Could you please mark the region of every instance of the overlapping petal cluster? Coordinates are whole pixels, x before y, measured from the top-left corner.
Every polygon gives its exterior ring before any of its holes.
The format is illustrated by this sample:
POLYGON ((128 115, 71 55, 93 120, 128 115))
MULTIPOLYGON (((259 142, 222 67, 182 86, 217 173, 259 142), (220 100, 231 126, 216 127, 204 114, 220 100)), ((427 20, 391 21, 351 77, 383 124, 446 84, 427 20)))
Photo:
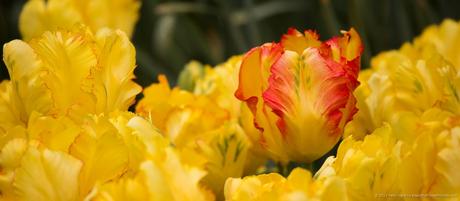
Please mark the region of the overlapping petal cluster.
MULTIPOLYGON (((401 200, 460 200, 460 178, 455 171, 459 166, 459 139, 460 117, 458 112, 459 74, 451 53, 440 47, 450 47, 454 36, 446 37, 450 29, 459 25, 447 19, 440 27, 432 26, 411 44, 404 44, 400 49, 379 54, 371 61, 371 68, 361 72, 359 80, 361 84, 354 93, 359 111, 345 129, 345 136, 338 149, 336 156, 330 156, 315 175, 312 183, 333 180, 339 185, 324 187, 330 190, 341 196, 338 200, 380 200, 384 199, 401 200)), ((266 196, 278 196, 276 200, 281 200, 290 195, 292 190, 276 191, 287 180, 279 175, 273 176, 279 178, 277 182, 263 175, 255 177, 247 177, 242 180, 228 180, 225 191, 230 199, 257 199, 266 196)), ((304 186, 302 191, 322 193, 315 185, 304 186)), ((321 197, 317 200, 330 200, 326 197, 321 197)), ((290 200, 307 200, 303 197, 290 200)))
POLYGON ((237 98, 245 102, 253 115, 254 126, 259 130, 258 134, 252 138, 264 153, 268 154, 272 159, 286 163, 290 161, 311 162, 319 158, 333 147, 341 137, 345 124, 350 121, 356 112, 354 90, 358 85, 357 77, 360 67, 360 56, 363 48, 358 34, 352 28, 349 32, 344 32, 342 37, 336 37, 324 42, 319 41, 319 36, 310 30, 302 34, 293 28, 282 38, 281 43, 268 43, 250 50, 244 57, 241 66, 238 89, 235 94, 237 98))
MULTIPOLYGON (((254 169, 254 162, 249 160, 252 155, 249 151, 251 144, 246 136, 244 131, 239 123, 239 112, 241 103, 232 95, 236 88, 236 80, 241 57, 233 57, 226 62, 213 68, 207 67, 199 69, 203 72, 202 76, 183 75, 182 79, 189 79, 188 83, 193 83, 187 91, 178 87, 171 88, 165 76, 159 76, 159 83, 151 85, 144 90, 144 98, 137 104, 136 112, 151 120, 174 145, 185 154, 188 159, 189 163, 201 166, 208 171, 208 175, 204 178, 204 182, 221 198, 223 198, 223 188, 225 180, 229 177, 241 177, 246 169, 254 169)), ((185 73, 193 72, 193 67, 202 66, 192 62, 186 68, 185 73)))
POLYGON ((27 126, 32 113, 36 112, 55 117, 65 116, 75 121, 88 114, 94 114, 105 113, 117 110, 126 110, 133 102, 136 95, 141 92, 141 87, 131 80, 134 78, 133 72, 135 65, 135 49, 125 34, 121 31, 103 30, 94 35, 88 28, 79 26, 70 31, 47 32, 40 37, 33 40, 28 43, 18 40, 12 41, 4 45, 4 58, 11 80, 1 83, 5 89, 1 107, 6 111, 11 111, 11 116, 2 116, 1 125, 2 133, 17 125, 27 126))
POLYGON ((149 120, 127 111, 134 101, 135 96, 141 92, 141 87, 134 82, 135 50, 125 33, 119 30, 101 29, 95 34, 85 25, 78 25, 70 29, 46 32, 28 42, 15 40, 4 45, 4 58, 11 80, 1 82, 1 109, 0 132, 0 186, 1 198, 5 200, 174 200, 214 200, 214 195, 199 182, 207 173, 198 166, 186 163, 182 153, 171 145, 170 143, 149 120))

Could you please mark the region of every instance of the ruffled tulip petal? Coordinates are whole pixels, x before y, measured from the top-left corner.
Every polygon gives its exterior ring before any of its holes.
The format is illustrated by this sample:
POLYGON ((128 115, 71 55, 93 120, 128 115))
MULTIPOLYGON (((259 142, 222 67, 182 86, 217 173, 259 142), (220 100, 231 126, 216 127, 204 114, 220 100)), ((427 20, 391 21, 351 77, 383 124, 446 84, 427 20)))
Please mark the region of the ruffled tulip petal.
POLYGON ((19 200, 46 200, 67 201, 78 200, 78 177, 82 164, 79 160, 69 155, 62 152, 47 150, 49 149, 41 150, 30 146, 22 159, 21 166, 16 170, 16 174, 14 182, 15 192, 19 200))
POLYGON ((128 164, 128 150, 122 138, 116 134, 117 132, 110 122, 95 118, 94 120, 89 120, 86 124, 90 125, 85 132, 82 132, 75 140, 70 149, 70 154, 79 159, 83 162, 83 164, 79 179, 80 189, 81 195, 87 195, 96 182, 105 182, 119 176, 124 173, 128 164))
POLYGON ((306 31, 304 35, 292 28, 283 38, 281 44, 267 44, 249 51, 244 57, 241 65, 239 86, 235 94, 238 99, 246 102, 254 117, 254 126, 260 130, 259 142, 273 159, 284 162, 288 160, 303 161, 311 161, 318 158, 332 148, 341 136, 345 125, 357 111, 355 106, 356 100, 352 93, 358 85, 357 77, 360 67, 360 55, 362 51, 361 39, 353 29, 344 33, 342 37, 333 38, 323 43, 318 41, 318 37, 314 32, 306 31), (276 127, 272 126, 276 123, 276 127))

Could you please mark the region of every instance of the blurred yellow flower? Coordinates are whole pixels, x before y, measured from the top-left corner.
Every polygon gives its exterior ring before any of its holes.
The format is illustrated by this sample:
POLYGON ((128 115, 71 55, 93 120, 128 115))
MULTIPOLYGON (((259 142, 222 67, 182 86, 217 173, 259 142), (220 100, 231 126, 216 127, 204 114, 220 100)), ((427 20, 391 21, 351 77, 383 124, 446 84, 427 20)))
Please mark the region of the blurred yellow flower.
POLYGON ((353 117, 353 119, 345 126, 344 133, 344 138, 349 137, 347 136, 352 136, 356 139, 362 140, 366 135, 372 133, 376 127, 374 123, 370 117, 370 110, 369 106, 365 102, 366 98, 370 95, 370 90, 367 81, 372 74, 373 71, 370 69, 360 70, 358 80, 360 84, 353 93, 356 98, 358 111, 353 117))
MULTIPOLYGON (((149 188, 141 196, 145 196, 152 200, 190 200, 194 198, 202 200, 213 200, 213 195, 202 187, 199 182, 206 174, 204 170, 183 162, 180 155, 156 129, 150 122, 134 114, 126 112, 116 112, 109 115, 91 115, 83 119, 82 123, 77 125, 66 118, 55 119, 48 116, 40 116, 34 113, 26 132, 30 138, 16 138, 7 142, 0 153, 0 190, 4 199, 38 200, 79 200, 88 199, 98 195, 100 187, 106 185, 110 186, 127 181, 137 182, 136 185, 144 185, 149 188), (40 185, 49 185, 44 191, 37 191, 40 185), (39 163, 43 163, 43 168, 37 168, 39 163), (56 177, 49 177, 56 171, 56 177), (171 185, 165 187, 164 182, 171 185)), ((116 191, 111 193, 118 194, 123 192, 116 191)), ((104 196, 113 196, 110 193, 104 196)), ((125 189, 120 187, 120 191, 125 189)))
POLYGON ((46 31, 56 31, 60 29, 69 29, 79 23, 85 24, 90 27, 92 31, 96 32, 103 28, 119 29, 125 32, 128 37, 131 37, 135 24, 138 18, 141 1, 137 0, 51 0, 29 0, 24 6, 20 15, 19 24, 19 28, 23 38, 27 41, 35 37, 39 37, 46 31))
MULTIPOLYGON (((129 191, 122 186, 113 191, 106 190, 105 186, 126 182, 139 188, 135 194, 141 200, 214 200, 214 194, 202 187, 200 182, 207 173, 200 167, 185 163, 183 155, 171 145, 148 120, 126 111, 141 89, 132 79, 135 66, 135 50, 125 33, 119 30, 99 29, 95 35, 86 27, 73 25, 71 29, 46 32, 38 38, 34 38, 27 43, 19 40, 12 41, 4 46, 4 58, 11 80, 1 82, 0 111, 9 112, 0 119, 0 168, 0 198, 11 200, 89 200, 95 198, 103 198, 110 199, 129 191), (145 186, 145 191, 140 187, 145 186)), ((65 2, 47 1, 52 5, 65 2)), ((241 151, 238 143, 236 149, 231 153, 241 151)))
POLYGON ((446 19, 439 25, 432 25, 424 29, 423 33, 418 37, 414 39, 414 45, 417 47, 422 47, 431 46, 435 48, 444 58, 452 64, 458 69, 460 69, 460 23, 451 19, 446 19))
MULTIPOLYGON (((258 130, 253 125, 252 115, 246 105, 241 103, 234 95, 234 91, 238 88, 239 69, 241 64, 242 56, 233 56, 226 61, 214 67, 203 65, 194 61, 186 65, 179 78, 179 82, 178 86, 182 89, 182 86, 187 87, 192 87, 188 90, 197 96, 203 96, 215 103, 209 105, 216 105, 225 110, 229 113, 231 123, 226 123, 232 127, 241 127, 245 131, 242 133, 251 138, 257 138, 259 134, 258 130), (182 84, 181 80, 188 80, 189 84, 188 85, 182 84)), ((254 173, 256 169, 262 165, 266 161, 266 157, 262 155, 263 151, 258 147, 254 147, 252 143, 247 155, 249 163, 246 163, 244 172, 250 174, 254 173)))
POLYGON ((364 140, 356 140, 350 136, 344 139, 340 145, 336 157, 329 157, 318 172, 318 178, 322 178, 337 177, 343 180, 347 196, 350 200, 358 201, 378 200, 378 194, 396 194, 400 193, 400 188, 398 179, 401 160, 400 155, 401 143, 397 143, 397 140, 394 135, 392 128, 388 125, 384 126, 375 130, 372 134, 365 136, 364 140))
POLYGON ((419 116, 412 113, 402 114, 401 120, 393 125, 385 124, 370 134, 364 137, 364 140, 355 140, 351 136, 343 140, 338 150, 337 157, 329 157, 317 174, 319 178, 338 177, 344 181, 348 197, 352 200, 376 200, 386 198, 378 196, 388 196, 395 195, 391 199, 405 200, 404 195, 411 195, 415 196, 432 195, 434 200, 458 200, 460 189, 460 177, 455 171, 460 161, 459 146, 460 116, 432 107, 419 116))
POLYGON ((362 139, 366 134, 370 134, 375 129, 381 126, 383 122, 396 123, 407 113, 412 113, 416 115, 420 115, 432 107, 439 107, 444 110, 460 115, 460 78, 459 74, 460 62, 456 45, 460 40, 460 24, 447 18, 441 25, 433 25, 425 29, 422 34, 411 43, 406 43, 398 50, 394 50, 381 53, 373 58, 371 62, 371 68, 360 73, 359 79, 361 84, 355 92, 359 111, 348 125, 345 131, 345 136, 352 135, 357 139, 362 139))
POLYGON ((140 163, 139 170, 133 174, 123 175, 120 179, 111 181, 106 183, 100 183, 88 197, 95 200, 163 200, 165 201, 174 200, 180 201, 190 200, 214 200, 214 195, 200 184, 201 180, 207 173, 198 167, 185 163, 181 157, 180 152, 170 145, 167 139, 156 133, 155 128, 147 121, 139 117, 135 117, 128 121, 129 126, 143 143, 145 147, 145 159, 140 163))
POLYGON ((225 109, 229 111, 232 119, 238 119, 240 116, 241 106, 241 102, 234 96, 234 92, 237 90, 238 84, 238 75, 241 63, 242 56, 233 56, 227 60, 227 61, 212 68, 208 66, 204 68, 204 74, 202 78, 196 80, 196 84, 194 90, 194 94, 203 95, 207 97, 216 102, 218 106, 225 109))
POLYGON ((448 200, 456 200, 460 199, 460 175, 455 171, 460 163, 460 116, 456 115, 435 108, 427 111, 422 116, 411 116, 412 121, 416 122, 415 125, 408 126, 404 133, 413 133, 411 138, 407 138, 405 150, 401 163, 400 172, 401 170, 400 179, 401 192, 407 194, 423 194, 446 195, 446 198, 436 198, 439 200, 447 199, 448 200))
POLYGON ((235 94, 237 98, 245 102, 253 115, 254 127, 259 130, 258 135, 252 135, 251 139, 256 146, 261 146, 265 153, 273 159, 285 163, 289 161, 311 162, 319 158, 333 147, 341 137, 345 125, 357 111, 355 104, 356 100, 352 93, 358 85, 357 77, 360 66, 360 58, 362 47, 359 35, 352 29, 347 32, 343 32, 343 36, 333 38, 325 42, 321 42, 318 35, 311 31, 300 32, 291 28, 288 33, 283 36, 281 43, 264 44, 249 51, 243 58, 240 71, 238 88, 235 94))
MULTIPOLYGON (((185 160, 190 164, 198 165, 204 167, 208 174, 203 181, 215 192, 217 197, 222 197, 223 185, 227 177, 239 177, 243 175, 247 161, 247 154, 250 144, 236 118, 231 118, 230 110, 220 107, 218 100, 213 101, 210 94, 203 94, 199 95, 177 88, 170 89, 167 79, 163 76, 159 76, 159 83, 151 85, 144 90, 144 97, 138 104, 136 108, 136 112, 152 120, 152 121, 173 144, 180 150, 185 160)), ((214 91, 216 96, 222 95, 220 91, 214 91)), ((216 83, 210 81, 206 86, 211 86, 216 83)), ((215 88, 214 90, 225 90, 225 88, 215 88)), ((201 85, 200 80, 196 85, 201 85)), ((229 91, 226 95, 232 94, 229 91)))
POLYGON ((129 40, 123 32, 104 29, 94 35, 85 27, 76 27, 71 31, 47 32, 40 37, 33 40, 28 43, 18 40, 12 41, 4 45, 4 60, 9 72, 11 82, 2 82, 2 87, 7 88, 2 94, 1 100, 3 109, 12 111, 9 116, 5 116, 1 118, 14 118, 0 121, 2 128, 11 124, 16 124, 26 125, 32 112, 37 112, 55 117, 66 116, 78 122, 82 115, 104 113, 119 110, 126 110, 133 102, 136 95, 141 91, 141 87, 132 81, 134 77, 133 72, 135 65, 135 50, 129 40))
POLYGON ((355 136, 359 140, 363 136, 370 133, 375 129, 379 127, 385 122, 392 124, 399 122, 406 113, 411 113, 415 115, 421 115, 427 110, 433 107, 437 107, 460 115, 460 78, 457 70, 431 47, 424 47, 418 48, 409 44, 404 44, 400 50, 395 50, 382 53, 373 58, 371 62, 371 69, 362 72, 360 80, 362 84, 356 91, 357 97, 357 104, 360 111, 351 122, 345 133, 355 136))
POLYGON ((295 168, 287 178, 275 173, 265 174, 254 176, 248 176, 242 179, 238 178, 229 178, 225 185, 225 197, 227 201, 296 201, 319 200, 327 201, 342 200, 347 200, 345 192, 344 184, 341 180, 334 177, 324 178, 316 180, 313 179, 310 172, 300 168, 295 168))

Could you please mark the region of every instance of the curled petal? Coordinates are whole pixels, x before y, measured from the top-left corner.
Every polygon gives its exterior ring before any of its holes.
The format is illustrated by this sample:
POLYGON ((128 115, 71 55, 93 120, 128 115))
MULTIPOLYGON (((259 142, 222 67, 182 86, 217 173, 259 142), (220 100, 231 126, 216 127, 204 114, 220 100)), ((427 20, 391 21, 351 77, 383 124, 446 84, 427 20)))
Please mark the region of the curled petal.
POLYGON ((287 34, 283 35, 282 40, 281 38, 281 43, 286 50, 289 50, 297 52, 298 54, 302 54, 302 53, 306 48, 311 47, 318 47, 321 45, 321 41, 319 41, 319 36, 315 31, 311 30, 306 30, 303 34, 297 30, 293 28, 290 28, 287 34))
POLYGON ((342 134, 345 125, 357 111, 355 98, 353 92, 359 83, 357 79, 360 66, 360 56, 362 49, 361 41, 357 33, 352 29, 341 36, 333 38, 323 43, 318 40, 317 34, 311 31, 306 31, 304 35, 294 29, 290 29, 279 44, 265 45, 254 49, 247 53, 243 59, 240 74, 240 84, 236 94, 237 98, 246 102, 254 116, 254 123, 261 133, 259 141, 275 160, 311 161, 318 158, 332 148, 342 134), (274 49, 277 45, 281 45, 281 50, 274 49), (270 54, 263 54, 268 50, 270 54))

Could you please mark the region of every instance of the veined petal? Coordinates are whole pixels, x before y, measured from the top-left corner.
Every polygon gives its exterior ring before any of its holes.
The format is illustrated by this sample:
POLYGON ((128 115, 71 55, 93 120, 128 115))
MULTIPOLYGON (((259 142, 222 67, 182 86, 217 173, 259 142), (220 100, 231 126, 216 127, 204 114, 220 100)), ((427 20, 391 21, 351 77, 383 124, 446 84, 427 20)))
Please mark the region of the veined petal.
POLYGON ((97 62, 97 58, 94 51, 95 47, 91 40, 92 34, 85 28, 83 27, 75 32, 59 31, 61 32, 47 32, 40 38, 31 42, 33 49, 43 63, 43 69, 46 73, 42 76, 47 88, 51 91, 52 98, 54 102, 52 111, 49 113, 53 115, 62 114, 67 114, 71 115, 76 110, 80 110, 77 112, 87 111, 91 111, 94 106, 91 102, 94 102, 88 92, 92 81, 90 75, 90 70, 96 66, 97 62))
POLYGON ((0 135, 6 133, 8 129, 9 129, 17 125, 19 125, 24 126, 24 122, 21 121, 20 116, 20 111, 19 111, 15 108, 15 104, 13 102, 13 95, 12 91, 13 89, 11 81, 7 80, 5 80, 0 83, 0 114, 4 114, 0 117, 0 135))
POLYGON ((28 134, 28 139, 34 139, 39 141, 48 148, 52 150, 57 150, 67 152, 70 146, 81 131, 79 126, 68 117, 64 117, 52 118, 54 117, 38 114, 40 113, 33 112, 29 120, 27 128, 28 134))
POLYGON ((128 150, 121 137, 117 135, 117 130, 113 127, 111 123, 102 117, 99 118, 95 117, 84 124, 89 125, 75 140, 75 141, 70 148, 70 154, 81 160, 83 164, 79 179, 80 183, 80 195, 87 195, 96 182, 105 182, 116 177, 121 175, 126 169, 128 164, 128 150))
POLYGON ((271 44, 265 44, 259 47, 254 48, 245 55, 241 64, 239 75, 239 83, 235 96, 240 100, 246 103, 252 115, 254 125, 260 132, 254 145, 262 148, 255 148, 260 150, 264 149, 279 160, 287 161, 287 155, 283 151, 281 136, 278 129, 270 123, 276 121, 276 115, 271 112, 269 107, 266 107, 261 94, 268 88, 268 78, 270 75, 270 67, 279 59, 283 52, 282 45, 273 43, 271 44), (273 145, 268 147, 267 144, 273 145))
POLYGON ((39 200, 74 201, 78 200, 78 176, 82 163, 78 160, 71 156, 62 152, 47 150, 49 149, 42 150, 29 146, 21 162, 21 166, 16 171, 16 176, 14 182, 15 192, 20 200, 39 200))
POLYGON ((153 84, 143 90, 144 97, 136 106, 136 112, 141 115, 147 118, 152 120, 153 124, 163 131, 166 129, 167 118, 172 109, 177 106, 182 106, 186 104, 190 103, 194 101, 194 96, 189 92, 182 90, 178 88, 171 89, 168 82, 167 78, 163 75, 158 76, 159 83, 153 84))
MULTIPOLYGON (((65 116, 78 123, 88 113, 93 114, 108 113, 118 110, 126 110, 133 102, 135 97, 142 89, 133 81, 135 64, 135 50, 129 40, 123 32, 105 29, 100 31, 96 36, 85 26, 76 26, 71 29, 45 33, 40 37, 34 39, 27 43, 19 40, 11 41, 4 46, 4 60, 11 78, 10 84, 3 84, 7 87, 1 97, 5 103, 5 107, 11 107, 12 117, 8 117, 12 122, 16 121, 16 125, 26 125, 34 111, 44 115, 49 115, 56 119, 65 116)), ((0 127, 4 129, 9 122, 0 122, 0 127)), ((5 112, 9 109, 4 107, 5 112)))
POLYGON ((295 145, 298 150, 291 151, 295 155, 295 160, 305 160, 319 157, 332 147, 336 143, 343 131, 345 125, 357 111, 355 106, 356 100, 352 93, 358 84, 357 75, 359 68, 359 58, 350 53, 355 48, 342 45, 343 41, 356 41, 347 35, 343 37, 331 39, 320 48, 308 48, 300 55, 293 51, 286 50, 278 60, 272 65, 268 88, 263 94, 264 101, 270 106, 278 117, 277 125, 287 143, 295 145), (338 51, 339 60, 334 59, 334 51, 338 51), (310 148, 301 148, 308 144, 310 148), (308 134, 303 134, 308 131, 308 134))
POLYGON ((11 81, 10 90, 9 94, 5 94, 5 98, 9 98, 11 106, 19 119, 17 120, 26 124, 32 111, 35 111, 43 113, 47 113, 52 107, 52 102, 51 95, 45 85, 44 81, 39 78, 44 75, 43 67, 43 63, 39 60, 37 55, 29 44, 19 40, 14 40, 4 45, 3 50, 4 53, 3 58, 6 65, 7 66, 11 81))
POLYGON ((119 30, 115 31, 104 29, 96 33, 96 41, 100 47, 100 51, 96 69, 96 78, 98 83, 95 88, 98 101, 100 112, 109 112, 117 109, 126 110, 133 102, 136 95, 141 92, 141 87, 131 80, 135 77, 133 73, 135 66, 135 51, 134 47, 130 42, 126 34, 119 30))

